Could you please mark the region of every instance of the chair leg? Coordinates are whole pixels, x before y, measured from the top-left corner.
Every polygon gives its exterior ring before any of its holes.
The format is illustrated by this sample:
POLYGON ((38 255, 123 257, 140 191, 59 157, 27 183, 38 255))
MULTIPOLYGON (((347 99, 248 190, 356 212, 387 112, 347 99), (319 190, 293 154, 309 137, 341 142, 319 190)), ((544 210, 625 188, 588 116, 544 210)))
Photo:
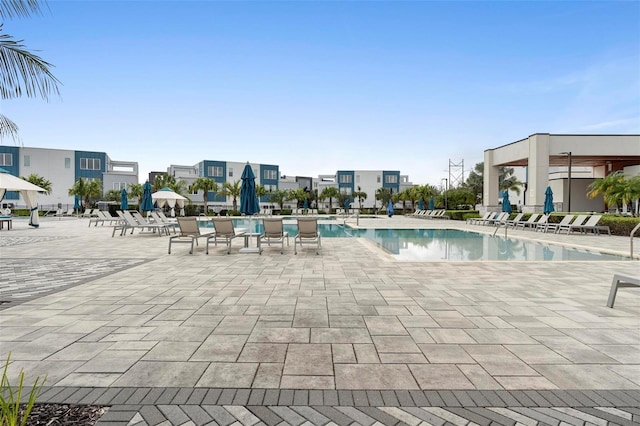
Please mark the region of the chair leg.
POLYGON ((171 254, 171 245, 172 241, 170 238, 169 243, 168 250, 168 254, 171 254))
POLYGON ((193 252, 194 244, 194 239, 192 239, 191 243, 191 247, 189 253, 190 254, 194 253, 193 252))

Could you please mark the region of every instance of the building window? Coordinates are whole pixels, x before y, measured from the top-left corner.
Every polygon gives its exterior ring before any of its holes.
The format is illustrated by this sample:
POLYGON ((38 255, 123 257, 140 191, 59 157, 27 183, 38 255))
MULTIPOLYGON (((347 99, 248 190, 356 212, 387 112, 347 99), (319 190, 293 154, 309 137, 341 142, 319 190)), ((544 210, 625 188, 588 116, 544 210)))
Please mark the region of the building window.
POLYGON ((24 167, 30 167, 30 155, 24 155, 24 167))
POLYGON ((209 166, 208 169, 208 175, 212 177, 223 177, 223 168, 220 166, 209 166))
POLYGON ((352 183, 352 176, 350 175, 340 175, 340 179, 339 182, 342 183, 352 183))
POLYGON ((114 182, 113 185, 113 189, 121 191, 121 190, 126 188, 127 184, 124 182, 114 182))
POLYGON ((12 155, 13 154, 7 153, 0 153, 0 166, 13 166, 12 155))
POLYGON ((380 183, 381 181, 381 176, 379 175, 377 175, 377 183, 380 183))
POLYGON ((228 173, 228 177, 233 177, 233 168, 229 168, 228 173))
POLYGON ((396 175, 388 175, 386 176, 385 177, 385 183, 393 184, 398 183, 398 176, 396 175))
POLYGON ((101 163, 100 159, 94 158, 81 158, 80 161, 80 169, 83 170, 101 170, 101 163))
POLYGON ((67 170, 68 169, 71 167, 71 158, 67 157, 65 159, 64 166, 67 170))
POLYGON ((276 170, 264 170, 264 179, 267 180, 273 180, 277 179, 277 175, 276 170))

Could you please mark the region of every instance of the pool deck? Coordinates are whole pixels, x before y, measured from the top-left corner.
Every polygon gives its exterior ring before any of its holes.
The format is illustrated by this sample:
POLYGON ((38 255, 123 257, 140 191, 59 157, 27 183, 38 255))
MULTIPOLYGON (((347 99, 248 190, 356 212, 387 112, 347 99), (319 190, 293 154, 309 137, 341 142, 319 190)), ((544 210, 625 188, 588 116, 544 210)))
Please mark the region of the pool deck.
MULTIPOLYGON (((11 375, 24 368, 28 383, 38 376, 48 375, 41 402, 94 403, 112 405, 98 425, 155 424, 367 424, 549 424, 637 424, 640 420, 640 289, 620 289, 614 310, 606 306, 613 273, 640 275, 639 260, 604 262, 397 262, 366 239, 323 238, 320 256, 307 247, 294 256, 292 244, 281 256, 278 246, 266 247, 262 255, 237 253, 243 240, 235 239, 230 256, 222 245, 211 247, 208 257, 201 246, 190 256, 187 245, 175 245, 167 255, 168 237, 139 233, 112 238, 110 226, 88 227, 88 219, 44 218, 39 229, 30 229, 24 220, 14 219, 13 230, 0 230, 0 302, 0 332, 0 358, 11 352, 11 375)), ((508 236, 629 255, 629 237, 551 234, 508 229, 508 236)), ((461 222, 397 217, 360 220, 360 227, 401 228, 450 228, 492 233, 495 228, 469 225, 461 222)))

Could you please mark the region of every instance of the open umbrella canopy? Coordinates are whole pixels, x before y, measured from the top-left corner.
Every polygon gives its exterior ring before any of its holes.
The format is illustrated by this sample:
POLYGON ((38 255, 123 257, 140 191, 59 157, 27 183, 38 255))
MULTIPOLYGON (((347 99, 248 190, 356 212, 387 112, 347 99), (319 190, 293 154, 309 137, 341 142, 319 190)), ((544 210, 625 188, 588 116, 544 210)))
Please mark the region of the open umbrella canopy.
POLYGON ((505 212, 510 213, 512 212, 511 203, 510 203, 508 191, 504 191, 503 194, 502 207, 502 211, 505 212))
POLYGON ((154 192, 151 196, 153 202, 157 204, 158 207, 162 207, 166 206, 170 207, 171 211, 171 216, 175 216, 175 206, 177 205, 181 210, 181 215, 184 216, 184 206, 187 198, 175 192, 168 187, 164 187, 158 191, 154 192))
POLYGON ((389 217, 392 217, 394 213, 393 204, 391 200, 389 200, 387 208, 387 213, 389 217))
POLYGON ((545 199, 544 204, 543 211, 545 215, 554 212, 553 199, 553 193, 549 185, 546 189, 545 194, 545 199))
POLYGON ((152 211, 153 209, 152 188, 150 183, 147 180, 143 186, 143 193, 142 198, 140 204, 140 209, 143 211, 152 211))
POLYGON ((255 176, 249 163, 247 163, 244 168, 243 172, 241 176, 242 182, 240 197, 240 212, 246 215, 252 215, 260 211, 259 201, 256 193, 255 176))
POLYGON ((435 207, 435 203, 434 198, 432 195, 429 200, 429 205, 428 210, 434 210, 435 207))
POLYGON ((47 192, 42 188, 37 186, 25 180, 10 174, 6 169, 0 169, 0 200, 2 200, 7 191, 19 191, 27 207, 30 211, 30 216, 29 225, 37 228, 39 225, 38 204, 37 200, 39 192, 47 192))
POLYGON ((127 210, 128 208, 128 196, 127 192, 125 188, 122 188, 121 193, 121 197, 120 202, 121 206, 121 210, 127 210))

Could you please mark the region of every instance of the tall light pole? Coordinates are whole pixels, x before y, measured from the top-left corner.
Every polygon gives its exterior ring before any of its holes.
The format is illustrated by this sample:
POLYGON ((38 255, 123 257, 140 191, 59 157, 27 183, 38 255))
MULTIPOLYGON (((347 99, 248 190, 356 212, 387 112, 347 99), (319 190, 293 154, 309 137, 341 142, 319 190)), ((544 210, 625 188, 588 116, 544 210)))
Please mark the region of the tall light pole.
POLYGON ((444 181, 445 183, 444 187, 445 205, 445 210, 447 210, 447 198, 448 182, 448 178, 443 178, 442 177, 441 182, 444 181))
POLYGON ((567 212, 570 213, 571 211, 571 197, 572 175, 572 152, 562 152, 560 153, 568 156, 568 201, 567 212))

